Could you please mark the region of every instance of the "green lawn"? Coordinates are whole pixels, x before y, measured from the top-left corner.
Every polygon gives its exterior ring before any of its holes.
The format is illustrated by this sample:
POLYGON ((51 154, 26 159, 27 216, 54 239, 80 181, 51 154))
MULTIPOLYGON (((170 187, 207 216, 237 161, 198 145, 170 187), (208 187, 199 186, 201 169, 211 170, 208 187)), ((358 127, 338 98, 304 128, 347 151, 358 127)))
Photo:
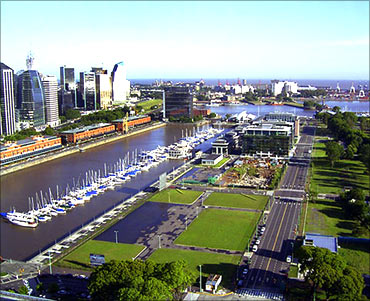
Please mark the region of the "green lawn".
POLYGON ((69 268, 90 269, 90 253, 97 254, 105 255, 105 261, 107 262, 114 259, 117 260, 126 260, 131 259, 137 255, 145 247, 138 245, 130 244, 116 243, 94 240, 90 240, 79 247, 66 256, 56 263, 55 265, 69 268))
POLYGON ((357 269, 360 273, 369 274, 370 268, 370 243, 352 243, 342 242, 339 249, 338 253, 345 258, 346 262, 350 265, 357 269))
POLYGON ((162 99, 152 99, 154 100, 150 100, 143 102, 139 103, 138 106, 140 106, 146 111, 151 110, 151 107, 157 105, 155 106, 161 107, 163 102, 162 99))
POLYGON ((248 244, 248 240, 251 236, 255 228, 255 226, 261 213, 229 210, 213 209, 206 209, 201 212, 198 218, 194 220, 188 228, 188 230, 183 232, 175 241, 176 244, 215 248, 222 249, 243 251, 248 244))
POLYGON ((190 204, 194 202, 202 193, 203 192, 189 190, 173 189, 167 189, 157 193, 150 198, 149 201, 156 202, 176 203, 177 204, 190 204))
POLYGON ((231 159, 228 158, 223 158, 221 161, 214 165, 204 165, 198 164, 200 165, 196 165, 193 167, 201 168, 205 168, 209 167, 214 168, 218 168, 220 167, 228 161, 231 159))
POLYGON ((223 193, 214 192, 204 201, 204 205, 220 206, 224 207, 241 208, 257 209, 262 210, 265 206, 268 200, 268 196, 256 195, 237 194, 223 193))
POLYGON ((166 249, 162 248, 155 251, 149 258, 151 260, 158 263, 170 262, 182 259, 188 263, 190 269, 196 273, 196 275, 199 275, 199 265, 202 265, 202 276, 203 289, 204 287, 205 281, 209 274, 221 274, 223 279, 221 285, 225 287, 231 288, 231 281, 236 272, 236 267, 237 267, 240 256, 228 255, 219 254, 195 251, 186 250, 170 249, 166 249))
POLYGON ((355 160, 341 160, 335 163, 333 168, 330 163, 326 158, 325 149, 325 143, 314 143, 314 154, 313 152, 314 159, 312 163, 311 173, 313 177, 311 181, 311 191, 318 193, 330 193, 339 194, 345 186, 350 186, 354 188, 358 188, 369 191, 369 175, 365 174, 366 168, 362 162, 355 160))
POLYGON ((295 265, 290 265, 289 274, 288 272, 288 277, 297 278, 298 276, 298 267, 295 265))
MULTIPOLYGON (((318 200, 314 203, 310 202, 307 210, 306 229, 305 231, 308 232, 319 233, 324 235, 341 236, 351 236, 352 229, 355 227, 355 222, 346 218, 346 214, 338 204, 333 200, 326 199, 324 200, 318 200)), ((367 236, 362 236, 365 238, 367 236)))

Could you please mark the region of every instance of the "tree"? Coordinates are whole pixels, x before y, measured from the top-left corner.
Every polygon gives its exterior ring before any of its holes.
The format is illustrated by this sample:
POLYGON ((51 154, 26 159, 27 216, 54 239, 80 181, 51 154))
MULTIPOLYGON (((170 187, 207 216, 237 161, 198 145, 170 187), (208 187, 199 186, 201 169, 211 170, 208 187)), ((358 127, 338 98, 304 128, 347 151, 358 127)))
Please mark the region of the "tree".
POLYGON ((360 148, 358 152, 359 156, 359 158, 364 164, 367 168, 369 173, 370 171, 370 144, 363 144, 360 148))
POLYGON ((301 272, 305 274, 306 281, 312 281, 313 284, 312 289, 313 289, 312 293, 314 293, 318 288, 322 288, 326 291, 330 290, 336 281, 342 276, 342 272, 346 265, 345 261, 338 255, 325 248, 321 248, 308 246, 303 246, 296 252, 296 256, 298 257, 301 264, 301 272))
POLYGON ((338 143, 334 141, 328 141, 326 144, 326 154, 330 162, 332 167, 333 167, 335 162, 339 160, 343 154, 344 150, 343 146, 338 143))
POLYGON ((19 286, 18 292, 19 294, 28 295, 28 288, 24 285, 20 287, 19 286))
POLYGON ((213 112, 209 114, 208 117, 211 118, 215 118, 217 116, 215 112, 214 114, 213 112))
POLYGON ((327 292, 327 297, 331 296, 336 295, 338 300, 361 300, 362 292, 365 286, 363 277, 359 272, 352 267, 346 266, 343 271, 343 276, 341 277, 335 282, 330 291, 327 292))
POLYGON ((80 112, 77 110, 72 109, 68 109, 65 114, 65 116, 68 120, 80 118, 81 116, 80 112))
POLYGON ((117 261, 113 260, 94 269, 89 279, 89 283, 88 287, 93 300, 171 300, 179 294, 186 287, 195 281, 195 277, 187 268, 187 264, 183 261, 179 261, 161 264, 157 264, 149 260, 145 261, 138 260, 132 261, 128 260, 124 261, 117 261))
POLYGON ((50 126, 46 128, 43 132, 44 135, 47 135, 52 136, 56 134, 56 131, 52 128, 50 126))

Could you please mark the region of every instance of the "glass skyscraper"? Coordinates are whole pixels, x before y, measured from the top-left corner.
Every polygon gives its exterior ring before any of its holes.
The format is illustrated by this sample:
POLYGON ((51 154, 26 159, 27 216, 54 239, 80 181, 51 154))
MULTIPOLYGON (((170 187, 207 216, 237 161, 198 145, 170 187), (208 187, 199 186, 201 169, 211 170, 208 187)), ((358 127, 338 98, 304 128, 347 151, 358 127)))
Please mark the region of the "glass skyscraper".
POLYGON ((87 110, 97 110, 96 95, 95 73, 93 72, 81 72, 80 75, 80 92, 82 96, 82 98, 84 102, 84 109, 87 110))
POLYGON ((60 68, 60 80, 61 88, 62 88, 60 92, 60 101, 59 105, 61 110, 61 113, 65 113, 66 110, 77 107, 77 97, 76 88, 75 73, 74 68, 68 68, 64 66, 63 66, 61 67, 60 68))
POLYGON ((126 102, 130 94, 130 83, 126 78, 126 68, 124 64, 124 62, 120 62, 116 64, 115 63, 112 73, 112 95, 113 103, 118 104, 116 103, 121 103, 126 102))
POLYGON ((2 63, 1 64, 0 83, 1 87, 0 92, 1 92, 0 97, 0 135, 13 135, 16 129, 15 126, 15 108, 14 85, 14 71, 9 67, 2 63))
POLYGON ((20 112, 20 121, 29 123, 30 126, 35 127, 43 126, 46 122, 45 117, 45 100, 40 77, 38 71, 34 70, 27 70, 22 73, 18 76, 17 83, 17 108, 20 112))

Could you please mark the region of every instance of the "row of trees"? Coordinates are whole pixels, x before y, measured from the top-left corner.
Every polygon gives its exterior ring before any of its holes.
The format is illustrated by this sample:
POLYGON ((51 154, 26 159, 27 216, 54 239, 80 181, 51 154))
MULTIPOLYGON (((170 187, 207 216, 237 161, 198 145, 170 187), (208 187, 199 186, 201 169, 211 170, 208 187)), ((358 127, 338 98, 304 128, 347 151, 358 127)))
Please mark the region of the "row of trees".
POLYGON ((365 286, 363 277, 357 270, 347 264, 343 257, 325 248, 314 247, 310 246, 302 246, 295 253, 301 264, 300 272, 304 273, 306 281, 311 282, 312 286, 312 296, 319 288, 325 291, 327 300, 328 299, 335 296, 335 300, 361 300, 362 292, 365 286))
POLYGON ((319 89, 315 90, 299 90, 298 92, 300 93, 300 97, 307 98, 311 98, 320 96, 324 96, 328 94, 327 93, 324 89, 319 89))
POLYGON ((326 148, 328 157, 332 164, 341 158, 354 159, 357 154, 359 160, 363 162, 369 171, 370 169, 370 136, 366 132, 370 123, 369 118, 362 117, 360 121, 360 128, 357 127, 358 122, 358 118, 354 112, 337 112, 334 116, 327 113, 320 113, 317 117, 323 121, 327 126, 335 141, 341 142, 339 145, 334 142, 328 142, 326 148))
POLYGON ((370 210, 369 206, 365 201, 365 197, 364 193, 361 189, 355 188, 351 190, 346 192, 345 192, 340 195, 340 203, 346 215, 351 219, 355 220, 357 223, 357 227, 353 229, 353 234, 357 235, 358 234, 362 234, 363 230, 368 231, 370 230, 370 210))
POLYGON ((113 260, 96 268, 95 268, 89 279, 89 283, 88 288, 93 300, 150 300, 179 300, 184 289, 196 281, 196 275, 188 269, 187 263, 183 260, 160 264, 149 260, 143 261, 139 260, 131 261, 119 261, 113 260))

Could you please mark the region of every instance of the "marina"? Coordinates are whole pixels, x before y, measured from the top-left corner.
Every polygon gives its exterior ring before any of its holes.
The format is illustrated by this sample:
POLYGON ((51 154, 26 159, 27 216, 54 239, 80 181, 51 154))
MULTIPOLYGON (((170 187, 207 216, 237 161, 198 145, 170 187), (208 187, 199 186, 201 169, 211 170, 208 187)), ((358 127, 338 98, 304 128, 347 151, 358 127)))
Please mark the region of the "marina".
POLYGON ((143 171, 148 171, 153 167, 169 159, 186 159, 190 158, 192 149, 201 143, 221 133, 224 129, 218 129, 209 127, 205 130, 197 131, 193 131, 193 135, 188 135, 186 128, 186 135, 177 142, 167 147, 163 146, 159 146, 155 149, 150 151, 142 151, 138 154, 137 150, 132 153, 131 158, 129 153, 107 169, 107 165, 104 163, 104 171, 102 177, 99 169, 98 171, 90 170, 85 173, 85 177, 82 181, 82 187, 80 184, 80 177, 76 184, 73 178, 74 187, 71 189, 67 186, 64 194, 59 197, 58 186, 55 199, 49 187, 49 194, 43 197, 43 192, 40 190, 40 198, 36 195, 36 207, 33 198, 29 198, 29 212, 18 212, 14 209, 6 213, 2 211, 1 216, 17 226, 35 228, 39 222, 46 222, 59 214, 64 214, 78 205, 82 205, 86 202, 91 200, 95 196, 115 187, 123 184, 136 176, 143 171))

